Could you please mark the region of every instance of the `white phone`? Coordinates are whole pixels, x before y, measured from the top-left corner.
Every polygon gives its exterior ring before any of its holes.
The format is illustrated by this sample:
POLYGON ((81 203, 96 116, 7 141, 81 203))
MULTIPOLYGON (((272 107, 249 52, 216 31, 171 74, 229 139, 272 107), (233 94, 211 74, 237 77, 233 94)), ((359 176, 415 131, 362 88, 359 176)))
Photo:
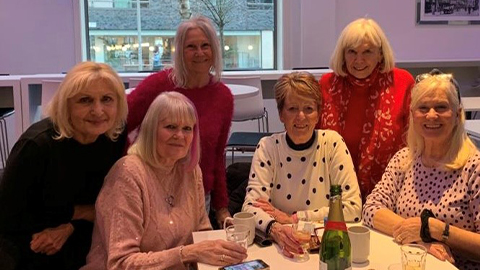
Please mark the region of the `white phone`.
POLYGON ((255 259, 257 260, 253 260, 244 262, 237 264, 220 267, 219 270, 270 270, 269 265, 264 262, 264 261, 260 259, 255 259))

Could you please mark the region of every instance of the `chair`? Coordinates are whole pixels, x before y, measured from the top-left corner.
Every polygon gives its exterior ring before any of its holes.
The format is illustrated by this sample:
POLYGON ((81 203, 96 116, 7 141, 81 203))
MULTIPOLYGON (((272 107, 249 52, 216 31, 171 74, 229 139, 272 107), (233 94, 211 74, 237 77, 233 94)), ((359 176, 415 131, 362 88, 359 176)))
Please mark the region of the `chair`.
POLYGON ((232 164, 234 161, 234 152, 237 151, 245 152, 247 151, 254 152, 257 144, 262 137, 272 135, 269 133, 268 114, 264 106, 260 76, 249 76, 247 77, 224 77, 221 79, 223 83, 228 84, 247 85, 257 87, 259 90, 257 95, 245 98, 234 98, 234 112, 232 121, 239 122, 257 120, 258 126, 258 132, 246 132, 242 131, 238 132, 233 132, 229 138, 226 147, 232 151, 232 164))
POLYGON ((129 83, 128 87, 131 88, 136 88, 140 82, 144 80, 144 78, 129 78, 129 83))
MULTIPOLYGON (((41 101, 41 105, 42 111, 44 111, 46 107, 46 105, 50 102, 61 83, 63 81, 57 80, 43 80, 42 83, 41 101)), ((42 112, 42 119, 44 114, 42 112)))
POLYGON ((5 168, 6 162, 8 158, 9 152, 8 132, 7 131, 6 118, 14 113, 14 109, 12 108, 0 108, 0 159, 2 163, 2 168, 5 168))

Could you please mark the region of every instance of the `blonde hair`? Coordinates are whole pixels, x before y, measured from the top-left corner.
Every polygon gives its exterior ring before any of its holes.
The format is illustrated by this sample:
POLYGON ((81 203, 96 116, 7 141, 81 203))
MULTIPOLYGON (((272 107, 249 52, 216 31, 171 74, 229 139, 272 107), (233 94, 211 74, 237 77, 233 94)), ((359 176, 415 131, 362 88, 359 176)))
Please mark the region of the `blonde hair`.
POLYGON ((213 60, 211 71, 213 74, 213 81, 216 82, 220 81, 222 70, 222 58, 219 40, 218 40, 215 28, 212 23, 207 17, 201 16, 195 16, 190 19, 181 23, 177 30, 174 42, 175 46, 174 61, 174 66, 173 71, 170 75, 176 86, 180 88, 185 88, 188 82, 189 75, 184 61, 184 49, 187 32, 193 29, 201 29, 209 41, 212 52, 213 60))
POLYGON ((107 64, 91 62, 88 61, 79 63, 70 69, 54 95, 46 110, 46 116, 50 117, 54 125, 55 130, 58 134, 54 139, 72 138, 74 134, 74 128, 70 120, 70 114, 68 106, 68 100, 84 90, 90 87, 96 82, 101 81, 107 84, 115 93, 118 100, 117 107, 117 113, 113 127, 105 132, 105 135, 113 141, 117 139, 119 135, 123 130, 125 126, 128 110, 125 94, 125 90, 123 82, 116 72, 107 64))
POLYGON ((138 156, 147 163, 155 168, 161 165, 157 151, 157 134, 159 123, 166 120, 177 122, 191 123, 194 125, 192 142, 188 154, 179 161, 187 170, 193 170, 198 163, 200 158, 200 145, 198 119, 197 113, 195 107, 191 101, 179 92, 172 91, 170 92, 164 92, 155 98, 148 110, 142 122, 137 140, 128 150, 128 154, 134 154, 138 156))
MULTIPOLYGON (((461 168, 465 165, 468 160, 476 151, 476 147, 467 134, 465 128, 465 113, 457 94, 457 89, 453 82, 451 74, 442 74, 429 76, 417 83, 412 90, 410 109, 411 115, 417 107, 421 99, 427 96, 440 92, 445 93, 453 112, 458 114, 458 120, 452 131, 451 139, 449 144, 444 146, 448 148, 442 163, 445 168, 453 170, 461 168)), ((409 127, 407 133, 407 145, 409 149, 409 155, 406 167, 411 166, 415 158, 423 153, 424 149, 424 138, 415 130, 412 115, 409 120, 409 127)))
POLYGON ((345 27, 338 38, 337 43, 331 58, 330 65, 331 69, 335 72, 336 75, 343 77, 347 75, 344 69, 345 59, 345 50, 351 48, 355 48, 366 42, 370 43, 380 49, 383 60, 380 68, 380 72, 387 73, 394 69, 395 63, 393 51, 384 32, 378 24, 373 19, 361 18, 352 22, 345 27))
POLYGON ((293 72, 289 74, 285 74, 279 78, 274 87, 275 95, 277 106, 278 111, 280 114, 284 106, 287 94, 291 93, 307 99, 312 99, 317 105, 318 112, 319 110, 320 112, 321 96, 319 88, 319 84, 315 77, 311 74, 307 72, 293 72))

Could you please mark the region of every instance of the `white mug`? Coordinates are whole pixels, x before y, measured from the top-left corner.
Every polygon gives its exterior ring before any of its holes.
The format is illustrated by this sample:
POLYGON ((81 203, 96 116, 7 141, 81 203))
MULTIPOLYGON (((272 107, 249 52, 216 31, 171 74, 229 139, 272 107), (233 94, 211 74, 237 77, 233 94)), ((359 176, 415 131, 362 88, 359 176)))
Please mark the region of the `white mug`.
POLYGON ((229 217, 227 217, 224 221, 223 227, 226 228, 226 225, 229 220, 233 222, 235 225, 239 224, 247 226, 249 228, 249 232, 248 245, 249 245, 253 244, 255 236, 255 219, 254 214, 247 212, 239 212, 235 214, 234 213, 233 218, 229 217))
POLYGON ((348 228, 348 232, 351 244, 352 252, 352 262, 357 263, 362 263, 367 262, 370 251, 370 231, 367 227, 361 226, 353 226, 348 228))

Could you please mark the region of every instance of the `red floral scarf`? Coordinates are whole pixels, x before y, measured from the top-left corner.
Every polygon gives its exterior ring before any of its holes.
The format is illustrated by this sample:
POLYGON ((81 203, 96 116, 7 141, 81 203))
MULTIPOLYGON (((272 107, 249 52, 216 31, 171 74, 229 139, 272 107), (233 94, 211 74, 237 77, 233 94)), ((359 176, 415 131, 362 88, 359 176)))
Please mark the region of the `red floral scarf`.
POLYGON ((358 79, 347 73, 347 77, 334 76, 331 88, 326 90, 329 94, 324 101, 322 110, 321 127, 335 130, 341 134, 346 133, 345 120, 345 114, 348 108, 350 98, 355 98, 354 92, 359 89, 369 88, 369 98, 368 107, 365 113, 365 121, 363 125, 359 148, 357 175, 363 196, 369 195, 375 184, 381 179, 383 171, 392 155, 398 148, 399 142, 395 141, 396 136, 392 130, 393 122, 391 110, 395 101, 393 95, 388 88, 393 84, 393 72, 385 73, 380 73, 378 65, 369 77, 362 79, 358 79))

